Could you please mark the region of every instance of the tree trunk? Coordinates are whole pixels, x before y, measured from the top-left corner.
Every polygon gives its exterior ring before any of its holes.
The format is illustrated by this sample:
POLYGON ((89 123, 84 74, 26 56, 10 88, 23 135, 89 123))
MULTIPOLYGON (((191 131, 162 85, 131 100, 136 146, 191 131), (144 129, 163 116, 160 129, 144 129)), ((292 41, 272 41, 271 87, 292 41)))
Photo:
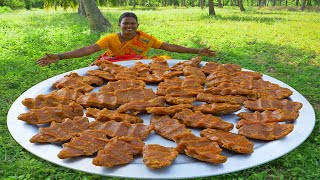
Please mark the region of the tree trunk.
POLYGON ((215 10, 214 9, 213 0, 208 0, 209 11, 209 15, 212 16, 216 16, 215 10))
POLYGON ((240 11, 243 11, 241 12, 245 11, 242 0, 238 0, 238 5, 240 9, 240 11))
POLYGON ((218 0, 218 8, 223 8, 223 6, 221 0, 218 0))
POLYGON ((302 4, 301 8, 302 12, 305 8, 306 4, 306 0, 302 0, 302 4))
POLYGON ((103 16, 96 3, 95 0, 79 0, 82 1, 84 7, 91 31, 103 32, 107 30, 108 29, 112 28, 112 27, 109 21, 103 16))
POLYGON ((86 17, 86 13, 82 0, 78 0, 79 5, 78 9, 78 13, 81 17, 82 16, 86 17))
POLYGON ((199 4, 202 10, 203 8, 204 10, 204 0, 199 0, 199 4))

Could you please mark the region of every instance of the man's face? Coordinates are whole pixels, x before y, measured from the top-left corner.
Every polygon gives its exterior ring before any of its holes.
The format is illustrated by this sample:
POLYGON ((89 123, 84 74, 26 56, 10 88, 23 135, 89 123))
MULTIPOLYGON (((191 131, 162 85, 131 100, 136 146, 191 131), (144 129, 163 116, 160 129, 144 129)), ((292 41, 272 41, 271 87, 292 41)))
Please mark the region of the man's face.
POLYGON ((125 19, 124 17, 119 25, 120 29, 121 29, 122 33, 127 34, 136 33, 136 31, 139 25, 133 17, 125 17, 125 19))

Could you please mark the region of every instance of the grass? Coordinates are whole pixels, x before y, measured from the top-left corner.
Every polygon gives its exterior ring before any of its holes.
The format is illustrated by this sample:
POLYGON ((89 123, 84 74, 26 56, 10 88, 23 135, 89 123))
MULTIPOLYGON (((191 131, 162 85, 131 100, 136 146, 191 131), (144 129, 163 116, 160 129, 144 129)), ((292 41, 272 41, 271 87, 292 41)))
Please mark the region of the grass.
MULTIPOLYGON (((307 98, 316 111, 316 126, 309 138, 301 145, 291 152, 269 163, 238 172, 213 177, 209 179, 315 179, 320 176, 319 148, 320 140, 319 132, 320 102, 320 55, 320 17, 318 12, 292 12, 285 10, 259 10, 252 8, 242 13, 236 8, 225 7, 221 9, 216 8, 217 17, 211 17, 207 15, 208 9, 202 10, 197 8, 179 9, 134 10, 139 17, 140 29, 151 34, 164 41, 192 47, 199 47, 210 46, 217 51, 217 58, 204 58, 205 61, 215 61, 225 63, 236 63, 247 69, 258 71, 278 79, 294 88, 307 98)), ((31 87, 48 78, 69 71, 87 66, 100 54, 97 53, 87 57, 62 61, 46 67, 40 67, 35 63, 37 59, 43 56, 45 52, 54 53, 63 52, 94 43, 102 34, 90 33, 86 19, 77 15, 76 10, 60 11, 31 10, 33 11, 18 11, 0 14, 0 107, 0 179, 103 179, 104 177, 84 173, 60 167, 38 158, 25 150, 11 137, 6 125, 8 111, 11 105, 19 95, 31 87)), ((110 20, 114 27, 114 32, 118 31, 117 26, 117 20, 120 14, 131 9, 114 9, 102 8, 103 14, 110 20)), ((176 59, 190 59, 196 55, 188 54, 170 53, 159 50, 151 50, 149 56, 164 54, 169 55, 176 59)))

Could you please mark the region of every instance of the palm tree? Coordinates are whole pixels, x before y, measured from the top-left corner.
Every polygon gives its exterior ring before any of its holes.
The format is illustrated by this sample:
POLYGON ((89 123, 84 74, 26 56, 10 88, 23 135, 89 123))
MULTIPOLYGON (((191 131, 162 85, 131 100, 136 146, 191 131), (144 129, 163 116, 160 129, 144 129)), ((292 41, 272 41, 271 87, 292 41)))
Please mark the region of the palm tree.
POLYGON ((90 28, 91 31, 103 32, 107 30, 112 28, 112 26, 108 20, 103 16, 97 5, 95 0, 45 0, 45 4, 46 8, 55 7, 56 9, 57 4, 60 4, 65 10, 67 7, 71 7, 77 5, 79 6, 78 11, 78 12, 81 16, 85 16, 87 18, 90 28))

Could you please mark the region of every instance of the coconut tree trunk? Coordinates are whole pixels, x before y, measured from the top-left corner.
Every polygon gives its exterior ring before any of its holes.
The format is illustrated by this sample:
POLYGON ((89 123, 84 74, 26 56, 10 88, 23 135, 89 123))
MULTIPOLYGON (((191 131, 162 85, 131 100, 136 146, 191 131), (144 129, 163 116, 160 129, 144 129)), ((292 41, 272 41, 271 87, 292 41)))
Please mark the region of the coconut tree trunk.
POLYGON ((209 0, 208 2, 209 10, 209 15, 212 16, 216 16, 215 10, 214 9, 213 0, 209 0))
POLYGON ((238 0, 238 5, 240 9, 240 11, 245 11, 242 0, 238 0))
POLYGON ((302 4, 301 8, 302 12, 305 8, 306 6, 306 0, 302 0, 302 4))
POLYGON ((82 0, 78 0, 79 5, 78 10, 78 14, 81 16, 86 16, 86 13, 82 0))
POLYGON ((218 0, 218 8, 223 8, 223 6, 221 0, 218 0))
POLYGON ((89 24, 91 31, 103 32, 112 27, 109 21, 103 16, 96 3, 95 0, 80 0, 83 4, 86 14, 89 24))

